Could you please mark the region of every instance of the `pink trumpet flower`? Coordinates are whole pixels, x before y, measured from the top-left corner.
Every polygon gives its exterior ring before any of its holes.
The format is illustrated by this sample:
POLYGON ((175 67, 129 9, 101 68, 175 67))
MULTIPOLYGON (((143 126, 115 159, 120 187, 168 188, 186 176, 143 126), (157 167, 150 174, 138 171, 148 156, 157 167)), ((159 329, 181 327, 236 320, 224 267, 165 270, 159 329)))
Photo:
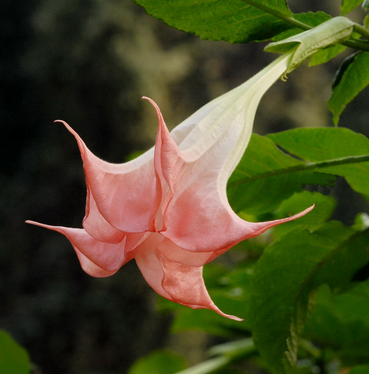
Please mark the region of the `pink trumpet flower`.
POLYGON ((26 222, 62 233, 69 239, 85 272, 95 277, 104 277, 112 275, 126 263, 134 258, 147 283, 161 296, 194 309, 202 308, 211 309, 225 317, 236 320, 240 318, 223 313, 212 301, 206 289, 202 275, 203 266, 228 250, 240 241, 259 235, 271 227, 300 217, 310 211, 313 206, 294 216, 279 220, 257 223, 244 221, 232 210, 228 202, 226 192, 227 181, 244 153, 251 135, 255 113, 262 95, 285 72, 291 54, 286 54, 275 61, 247 82, 212 101, 196 112, 169 133, 159 108, 151 99, 147 99, 154 107, 157 113, 159 124, 155 147, 130 162, 119 164, 106 163, 93 154, 74 130, 66 123, 60 120, 76 139, 83 159, 87 188, 86 213, 83 222, 83 229, 47 225, 31 221, 26 222))

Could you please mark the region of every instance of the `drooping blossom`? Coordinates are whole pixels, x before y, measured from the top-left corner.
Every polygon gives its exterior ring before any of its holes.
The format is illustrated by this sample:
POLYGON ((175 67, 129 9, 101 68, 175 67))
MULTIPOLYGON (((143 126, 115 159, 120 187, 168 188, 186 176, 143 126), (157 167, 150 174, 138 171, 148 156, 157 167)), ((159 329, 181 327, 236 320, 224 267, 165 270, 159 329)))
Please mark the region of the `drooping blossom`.
POLYGON ((210 298, 202 276, 203 266, 241 241, 258 235, 271 227, 297 218, 307 213, 312 207, 294 216, 279 220, 257 223, 244 221, 233 211, 228 202, 226 192, 227 181, 244 153, 251 135, 255 113, 262 95, 286 70, 290 54, 281 57, 245 83, 212 101, 193 114, 170 133, 167 128, 159 108, 151 99, 147 99, 155 107, 159 123, 155 146, 138 158, 124 164, 114 164, 103 161, 92 153, 74 130, 66 123, 60 120, 76 139, 83 159, 87 188, 86 211, 82 229, 47 225, 31 221, 27 222, 62 233, 70 240, 85 272, 95 277, 105 277, 114 274, 126 263, 134 258, 141 272, 148 283, 157 293, 168 299, 192 308, 205 308, 213 310, 223 316, 236 320, 240 318, 223 313, 210 298))

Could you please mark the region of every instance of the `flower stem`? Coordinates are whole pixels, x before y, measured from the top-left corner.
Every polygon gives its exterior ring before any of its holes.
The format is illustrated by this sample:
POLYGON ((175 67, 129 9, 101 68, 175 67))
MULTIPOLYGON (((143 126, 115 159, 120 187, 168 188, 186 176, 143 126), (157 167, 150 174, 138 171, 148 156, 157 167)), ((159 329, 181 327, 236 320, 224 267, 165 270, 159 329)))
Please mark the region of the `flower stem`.
MULTIPOLYGON (((313 27, 303 22, 299 21, 292 17, 270 8, 269 7, 252 0, 242 0, 243 2, 255 7, 283 20, 288 23, 303 30, 309 30, 313 28, 313 27)), ((366 41, 356 40, 349 40, 341 43, 344 45, 356 49, 367 51, 369 51, 369 45, 366 41)), ((354 31, 355 31, 369 40, 369 31, 364 27, 358 24, 354 24, 354 31)))

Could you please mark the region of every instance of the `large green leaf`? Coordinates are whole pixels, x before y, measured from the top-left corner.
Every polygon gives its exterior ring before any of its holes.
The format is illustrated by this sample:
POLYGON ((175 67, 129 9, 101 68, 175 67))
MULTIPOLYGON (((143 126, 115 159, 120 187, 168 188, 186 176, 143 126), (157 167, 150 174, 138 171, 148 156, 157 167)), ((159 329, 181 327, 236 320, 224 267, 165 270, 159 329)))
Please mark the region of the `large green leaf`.
POLYGON ((366 196, 369 195, 369 162, 365 162, 355 163, 355 156, 369 155, 369 139, 365 136, 344 128, 307 128, 303 129, 296 129, 268 135, 276 144, 288 152, 304 160, 312 162, 320 162, 335 159, 344 158, 348 158, 347 163, 339 165, 323 167, 319 169, 322 172, 343 176, 354 190, 366 196))
POLYGON ((340 80, 334 85, 332 94, 328 102, 329 108, 333 114, 333 120, 336 125, 338 123, 340 115, 345 108, 363 89, 369 85, 369 53, 362 51, 348 58, 350 59, 343 62, 338 74, 339 74, 340 80))
POLYGON ((30 363, 28 354, 25 349, 18 345, 6 331, 0 330, 0 373, 19 374, 30 374, 30 363))
POLYGON ((353 230, 337 222, 332 221, 312 233, 307 230, 296 230, 284 236, 282 240, 273 244, 267 248, 257 264, 250 284, 249 319, 255 343, 260 353, 273 373, 286 373, 296 360, 297 348, 297 337, 303 326, 312 305, 314 290, 326 281, 333 290, 343 290, 348 288, 355 273, 369 261, 369 231, 357 233, 353 230))
MULTIPOLYGON (((135 0, 139 5, 143 6, 148 13, 156 18, 161 19, 169 25, 183 31, 193 33, 199 36, 203 39, 220 40, 226 40, 230 42, 245 42, 268 39, 281 32, 291 27, 282 20, 245 2, 238 0, 157 0, 135 0)), ((272 1, 260 0, 255 0, 255 2, 266 6, 283 14, 288 16, 292 15, 288 8, 285 0, 276 0, 272 1)))
POLYGON ((330 184, 334 179, 334 177, 320 173, 316 173, 311 170, 304 170, 305 162, 290 156, 278 149, 272 140, 254 134, 242 159, 228 182, 228 198, 233 209, 237 212, 244 211, 251 214, 259 214, 273 211, 284 200, 296 192, 301 192, 303 184, 318 185, 316 184, 325 185, 330 184))

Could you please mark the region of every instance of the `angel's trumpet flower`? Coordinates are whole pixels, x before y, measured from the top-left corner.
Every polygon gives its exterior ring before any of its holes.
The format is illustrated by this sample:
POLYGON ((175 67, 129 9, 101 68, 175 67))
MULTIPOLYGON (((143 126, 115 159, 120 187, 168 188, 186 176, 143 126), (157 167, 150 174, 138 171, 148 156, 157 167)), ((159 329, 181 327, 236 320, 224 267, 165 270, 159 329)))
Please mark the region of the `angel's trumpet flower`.
POLYGON ((269 228, 297 218, 307 213, 312 207, 294 216, 279 220, 257 223, 245 221, 235 214, 228 202, 226 192, 227 181, 244 153, 251 135, 255 113, 262 95, 285 72, 291 54, 285 54, 245 83, 212 101, 200 109, 169 133, 159 108, 152 100, 148 99, 157 111, 159 126, 155 147, 132 161, 121 164, 113 164, 103 161, 90 152, 82 140, 68 124, 63 123, 76 139, 83 159, 87 186, 86 213, 82 229, 46 225, 30 221, 29 222, 64 234, 72 243, 84 271, 95 277, 105 277, 113 274, 127 262, 134 258, 145 279, 156 292, 165 298, 195 309, 202 308, 212 309, 221 315, 236 320, 241 319, 223 313, 212 301, 205 286, 202 275, 203 266, 241 241, 259 235, 269 228))

